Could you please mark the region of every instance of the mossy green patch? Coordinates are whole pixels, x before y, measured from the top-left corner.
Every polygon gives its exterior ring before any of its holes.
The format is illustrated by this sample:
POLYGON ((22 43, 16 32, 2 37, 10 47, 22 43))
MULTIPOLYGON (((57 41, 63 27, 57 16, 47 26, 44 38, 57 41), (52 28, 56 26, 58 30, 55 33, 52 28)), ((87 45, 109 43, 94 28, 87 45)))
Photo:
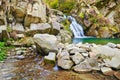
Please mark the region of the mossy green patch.
POLYGON ((51 8, 56 9, 57 9, 59 4, 58 5, 58 0, 45 0, 45 1, 51 8))
POLYGON ((65 2, 61 4, 60 5, 58 9, 63 12, 66 13, 70 13, 70 12, 73 8, 75 3, 73 2, 65 2))
POLYGON ((70 27, 70 21, 69 23, 68 19, 66 19, 64 20, 60 23, 64 25, 64 29, 70 32, 71 32, 70 27))
POLYGON ((5 42, 0 42, 0 61, 2 61, 6 58, 6 54, 8 49, 13 48, 11 47, 7 47, 5 46, 5 42))
POLYGON ((79 17, 83 19, 84 17, 84 13, 80 12, 79 15, 79 17))

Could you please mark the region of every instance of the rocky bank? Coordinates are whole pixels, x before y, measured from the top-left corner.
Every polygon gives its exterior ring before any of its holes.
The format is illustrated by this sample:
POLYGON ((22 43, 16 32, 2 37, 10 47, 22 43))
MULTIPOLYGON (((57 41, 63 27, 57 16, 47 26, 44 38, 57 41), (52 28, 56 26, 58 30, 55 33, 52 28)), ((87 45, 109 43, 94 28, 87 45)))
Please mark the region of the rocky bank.
POLYGON ((84 29, 86 35, 91 36, 102 37, 104 38, 115 37, 119 38, 120 27, 119 22, 120 24, 119 20, 120 4, 119 5, 120 1, 118 0, 77 0, 76 4, 74 8, 71 12, 72 15, 76 18, 79 23, 83 25, 84 29))

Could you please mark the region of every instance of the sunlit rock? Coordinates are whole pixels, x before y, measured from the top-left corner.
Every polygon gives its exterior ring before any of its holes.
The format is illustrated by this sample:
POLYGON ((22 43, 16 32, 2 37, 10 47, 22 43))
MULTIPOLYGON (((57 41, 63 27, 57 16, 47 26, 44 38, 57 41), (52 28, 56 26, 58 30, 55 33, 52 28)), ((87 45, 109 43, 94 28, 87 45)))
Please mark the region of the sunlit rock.
POLYGON ((72 56, 71 56, 74 63, 77 64, 78 64, 84 60, 84 58, 80 53, 76 53, 72 56))
POLYGON ((111 75, 111 77, 114 73, 114 72, 111 68, 107 67, 101 67, 101 70, 104 75, 111 75))
POLYGON ((67 59, 64 59, 62 58, 58 60, 58 66, 64 69, 69 69, 67 70, 71 69, 72 65, 73 67, 73 62, 71 60, 67 59))
POLYGON ((40 53, 44 55, 49 53, 50 52, 57 52, 57 47, 56 47, 58 43, 56 36, 47 34, 35 34, 33 38, 34 38, 34 41, 37 47, 37 49, 40 53))

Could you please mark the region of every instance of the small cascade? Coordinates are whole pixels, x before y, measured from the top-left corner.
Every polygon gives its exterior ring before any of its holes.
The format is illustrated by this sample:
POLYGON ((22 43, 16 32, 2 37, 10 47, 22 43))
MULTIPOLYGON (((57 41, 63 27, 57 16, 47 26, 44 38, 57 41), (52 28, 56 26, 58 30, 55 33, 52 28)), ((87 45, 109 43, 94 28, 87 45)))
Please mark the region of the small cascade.
POLYGON ((58 65, 56 64, 53 69, 54 71, 58 71, 59 69, 58 65))
POLYGON ((81 38, 85 37, 83 29, 81 25, 76 22, 78 21, 74 20, 76 19, 71 16, 66 17, 69 18, 67 19, 71 21, 70 28, 73 33, 75 38, 81 38))

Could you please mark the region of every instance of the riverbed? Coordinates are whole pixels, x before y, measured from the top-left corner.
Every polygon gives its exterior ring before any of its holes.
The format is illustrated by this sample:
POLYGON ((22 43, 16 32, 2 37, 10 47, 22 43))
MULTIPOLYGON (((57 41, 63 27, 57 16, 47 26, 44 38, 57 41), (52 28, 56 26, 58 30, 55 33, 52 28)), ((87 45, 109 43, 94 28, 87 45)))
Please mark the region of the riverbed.
MULTIPOLYGON (((102 72, 93 71, 89 73, 85 73, 81 74, 74 72, 71 70, 64 70, 59 68, 59 69, 60 70, 56 71, 52 68, 55 66, 48 64, 46 64, 43 60, 43 56, 38 55, 37 53, 31 50, 31 48, 24 48, 24 50, 28 50, 25 52, 23 51, 24 53, 18 55, 18 53, 16 54, 14 54, 16 50, 17 49, 12 49, 8 51, 7 55, 7 59, 5 61, 1 62, 0 63, 0 80, 118 80, 113 76, 106 76, 101 73, 102 72), (22 55, 26 56, 23 58, 17 56, 21 56, 22 55), (15 57, 16 56, 18 57, 15 57)), ((22 50, 20 49, 22 48, 16 48, 20 50, 22 50)), ((23 50, 23 47, 22 49, 23 50)))

